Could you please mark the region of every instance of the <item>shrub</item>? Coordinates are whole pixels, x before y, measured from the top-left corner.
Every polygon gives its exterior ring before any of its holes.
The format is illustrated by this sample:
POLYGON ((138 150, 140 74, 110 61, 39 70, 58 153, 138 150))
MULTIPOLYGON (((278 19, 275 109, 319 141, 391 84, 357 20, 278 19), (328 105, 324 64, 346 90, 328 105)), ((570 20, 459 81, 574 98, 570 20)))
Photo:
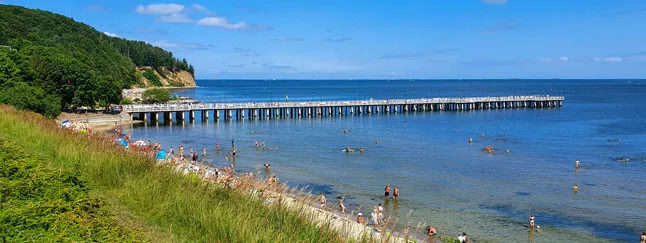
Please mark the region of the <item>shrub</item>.
POLYGON ((161 82, 159 77, 154 73, 152 69, 145 69, 142 75, 149 81, 149 84, 151 84, 157 87, 160 87, 164 85, 161 82))

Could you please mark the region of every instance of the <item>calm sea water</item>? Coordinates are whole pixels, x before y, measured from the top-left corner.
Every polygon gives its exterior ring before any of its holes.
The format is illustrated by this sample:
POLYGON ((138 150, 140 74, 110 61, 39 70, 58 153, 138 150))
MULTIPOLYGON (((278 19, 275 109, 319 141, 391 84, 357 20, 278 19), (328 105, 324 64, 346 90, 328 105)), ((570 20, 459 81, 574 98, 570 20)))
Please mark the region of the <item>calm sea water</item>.
POLYGON ((208 102, 284 101, 287 95, 290 101, 309 100, 388 99, 397 98, 518 95, 537 94, 562 95, 566 98, 563 108, 457 112, 426 112, 277 120, 218 122, 211 121, 180 124, 150 124, 132 129, 133 137, 160 141, 166 149, 180 141, 188 148, 209 149, 207 160, 216 165, 226 165, 230 162, 214 152, 216 142, 228 149, 233 136, 239 153, 236 163, 237 170, 261 172, 262 163, 272 163, 271 172, 290 184, 307 186, 317 192, 325 192, 331 205, 336 205, 336 196, 345 195, 347 208, 368 214, 376 203, 384 203, 388 213, 397 216, 402 224, 409 222, 434 225, 440 232, 454 235, 464 230, 476 242, 637 242, 642 231, 646 231, 646 161, 646 115, 645 111, 646 81, 642 80, 414 80, 368 80, 354 81, 292 80, 288 81, 200 80, 198 89, 178 90, 174 93, 208 102), (397 201, 383 199, 383 189, 386 184, 400 188, 402 198, 397 201), (542 231, 529 236, 526 225, 529 213, 534 213, 542 231), (254 150, 254 140, 266 142, 271 149, 263 152, 254 150), (364 154, 340 152, 346 146, 366 149, 364 154), (502 151, 491 154, 480 151, 485 146, 492 146, 502 151), (583 168, 574 170, 575 159, 580 159, 583 168), (581 187, 577 195, 573 194, 572 187, 576 183, 581 187), (631 158, 630 162, 617 162, 616 158, 631 158), (475 140, 473 144, 468 143, 469 137, 475 140), (349 129, 344 136, 341 129, 349 129))

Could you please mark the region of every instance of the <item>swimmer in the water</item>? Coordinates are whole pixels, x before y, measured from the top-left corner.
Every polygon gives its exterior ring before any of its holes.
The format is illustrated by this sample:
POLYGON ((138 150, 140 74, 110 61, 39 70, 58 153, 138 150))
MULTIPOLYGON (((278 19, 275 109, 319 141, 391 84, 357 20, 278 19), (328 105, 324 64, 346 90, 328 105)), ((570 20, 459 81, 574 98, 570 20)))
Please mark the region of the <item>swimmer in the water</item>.
POLYGON ((216 152, 219 153, 220 149, 220 147, 218 143, 216 143, 216 152))
POLYGON ((347 129, 343 129, 342 132, 345 134, 347 134, 348 130, 347 129))
POLYGON ((388 186, 390 185, 386 185, 384 189, 384 194, 386 198, 388 198, 391 190, 392 189, 388 186))
POLYGON ((437 234, 437 232, 435 228, 429 225, 425 228, 427 229, 425 230, 428 236, 433 236, 437 234))
POLYGON ((346 153, 350 152, 350 147, 348 146, 346 146, 345 152, 348 152, 346 153))
POLYGON ((258 140, 255 140, 255 148, 258 149, 258 140))
POLYGON ((269 169, 271 165, 269 163, 265 163, 264 166, 266 170, 270 170, 269 169))
POLYGON ((471 138, 469 138, 469 143, 473 143, 473 139, 471 138))
POLYGON ((360 153, 364 153, 365 152, 363 148, 360 148, 359 151, 360 153))
POLYGON ((577 184, 574 184, 573 187, 573 193, 576 194, 577 193, 579 188, 577 184))
POLYGON ((261 143, 261 146, 264 150, 265 148, 265 143, 264 139, 261 143))
POLYGON ((375 144, 379 144, 379 143, 378 139, 375 143, 375 144))
POLYGON ((580 162, 578 158, 575 162, 575 168, 579 168, 580 166, 580 162))
POLYGON ((394 187, 393 195, 394 199, 397 199, 399 196, 399 191, 397 187, 394 187))
POLYGON ((203 157, 206 157, 207 155, 207 151, 205 147, 203 147, 203 157))

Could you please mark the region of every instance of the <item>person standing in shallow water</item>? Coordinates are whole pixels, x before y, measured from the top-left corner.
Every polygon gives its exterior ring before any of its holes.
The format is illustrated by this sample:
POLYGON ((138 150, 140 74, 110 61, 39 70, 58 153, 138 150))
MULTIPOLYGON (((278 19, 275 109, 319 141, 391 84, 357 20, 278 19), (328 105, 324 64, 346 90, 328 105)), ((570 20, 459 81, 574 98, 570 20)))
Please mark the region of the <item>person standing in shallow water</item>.
POLYGON ((397 199, 399 196, 399 191, 397 187, 394 187, 393 195, 394 199, 397 199))
POLYGON ((580 168, 580 161, 577 159, 575 162, 575 167, 576 169, 580 168))
POLYGON ((384 195, 387 199, 388 198, 391 190, 389 186, 390 185, 386 185, 384 189, 384 195))
POLYGON ((530 213, 529 222, 529 227, 532 228, 534 227, 535 223, 535 217, 533 213, 531 215, 530 213))
POLYGON ((577 194, 577 193, 579 189, 577 184, 574 184, 573 187, 573 193, 576 194, 577 194))
POLYGON ((643 232, 640 238, 640 243, 646 243, 646 232, 643 232))
POLYGON ((343 203, 344 199, 344 197, 342 197, 339 199, 339 203, 338 204, 340 208, 341 212, 341 214, 342 216, 346 214, 345 213, 346 208, 343 203))

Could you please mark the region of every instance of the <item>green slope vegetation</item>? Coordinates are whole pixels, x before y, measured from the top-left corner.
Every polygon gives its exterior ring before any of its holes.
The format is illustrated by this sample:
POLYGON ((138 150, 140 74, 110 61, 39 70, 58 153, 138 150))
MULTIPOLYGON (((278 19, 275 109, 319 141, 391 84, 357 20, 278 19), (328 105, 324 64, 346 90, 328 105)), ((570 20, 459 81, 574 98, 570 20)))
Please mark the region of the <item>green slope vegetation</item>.
POLYGON ((178 60, 169 52, 141 41, 133 41, 110 37, 85 24, 74 21, 74 19, 46 11, 29 9, 16 6, 0 5, 0 89, 6 92, 0 92, 0 103, 11 104, 24 109, 30 109, 50 117, 60 113, 60 109, 84 106, 92 107, 112 103, 118 103, 121 98, 121 89, 130 87, 141 82, 136 74, 136 66, 149 66, 158 70, 163 74, 162 67, 172 71, 184 70, 194 75, 194 68, 185 60, 178 60), (21 97, 11 97, 17 90, 26 91, 42 96, 41 99, 32 100, 21 97), (59 102, 52 108, 53 102, 59 102))
POLYGON ((20 218, 17 224, 0 225, 0 236, 10 241, 28 239, 36 241, 113 241, 130 240, 195 242, 337 242, 346 241, 328 227, 318 227, 295 212, 279 206, 264 206, 262 200, 218 184, 206 183, 191 177, 185 176, 167 167, 155 166, 153 160, 125 150, 104 140, 58 129, 55 123, 31 112, 19 111, 7 106, 0 106, 0 141, 12 141, 13 145, 0 147, 3 160, 21 160, 3 166, 1 173, 8 171, 22 171, 8 179, 17 178, 15 182, 6 182, 3 175, 0 191, 16 203, 8 204, 3 201, 0 205, 0 217, 13 219, 20 218), (68 214, 55 212, 40 214, 31 211, 28 205, 13 208, 25 200, 37 202, 47 205, 47 201, 60 202, 63 207, 76 210, 68 214), (27 188, 17 186, 25 183, 46 193, 30 193, 27 188), (98 238, 86 238, 79 231, 88 229, 98 238), (47 222, 57 228, 31 224, 31 222, 47 222), (23 151, 31 152, 26 157, 16 156, 23 151), (61 173, 61 178, 54 179, 53 174, 61 173), (26 158, 36 160, 25 165, 26 158))

